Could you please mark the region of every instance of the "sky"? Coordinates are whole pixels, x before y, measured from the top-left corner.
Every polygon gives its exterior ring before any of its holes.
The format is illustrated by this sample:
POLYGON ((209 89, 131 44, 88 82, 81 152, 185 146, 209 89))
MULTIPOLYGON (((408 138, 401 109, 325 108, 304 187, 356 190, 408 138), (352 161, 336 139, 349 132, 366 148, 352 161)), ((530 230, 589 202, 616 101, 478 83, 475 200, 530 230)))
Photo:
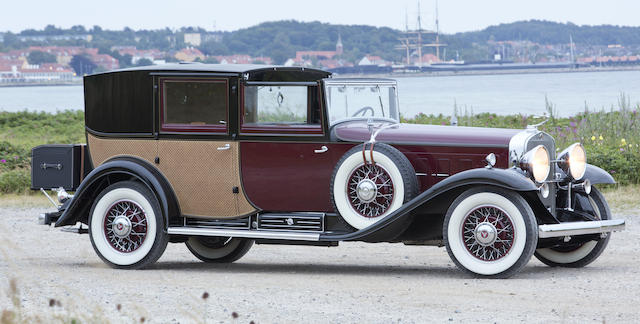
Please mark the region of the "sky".
MULTIPOLYGON (((18 32, 25 29, 40 29, 49 24, 65 28, 75 25, 83 25, 88 28, 98 25, 106 29, 121 29, 125 27, 140 29, 178 28, 185 26, 203 27, 207 30, 221 30, 230 31, 253 26, 262 22, 292 19, 303 21, 318 21, 336 24, 385 26, 404 30, 407 15, 410 28, 415 28, 418 12, 418 0, 355 0, 287 1, 283 0, 231 1, 120 0, 97 1, 77 0, 31 0, 27 3, 10 0, 0 0, 0 31, 18 32)), ((531 19, 541 19, 559 22, 572 22, 579 25, 598 25, 602 24, 640 26, 640 1, 630 0, 526 0, 439 0, 440 32, 447 33, 480 30, 491 25, 531 19)), ((420 0, 423 28, 435 29, 435 0, 420 0)))

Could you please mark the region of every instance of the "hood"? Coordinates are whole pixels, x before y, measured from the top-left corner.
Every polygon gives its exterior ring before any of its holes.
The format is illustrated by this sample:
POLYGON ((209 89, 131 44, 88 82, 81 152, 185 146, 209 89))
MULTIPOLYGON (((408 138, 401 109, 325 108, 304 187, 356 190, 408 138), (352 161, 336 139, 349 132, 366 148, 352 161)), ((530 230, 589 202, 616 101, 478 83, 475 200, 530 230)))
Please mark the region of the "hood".
MULTIPOLYGON (((398 127, 388 128, 381 131, 376 137, 376 141, 394 144, 414 145, 445 146, 492 147, 503 147, 508 148, 510 140, 513 136, 522 131, 517 129, 489 128, 433 125, 413 124, 398 124, 398 127)), ((369 141, 371 134, 366 122, 362 121, 354 121, 336 125, 333 130, 333 136, 342 141, 357 142, 362 142, 369 141)), ((380 124, 376 124, 374 131, 379 128, 380 124)))

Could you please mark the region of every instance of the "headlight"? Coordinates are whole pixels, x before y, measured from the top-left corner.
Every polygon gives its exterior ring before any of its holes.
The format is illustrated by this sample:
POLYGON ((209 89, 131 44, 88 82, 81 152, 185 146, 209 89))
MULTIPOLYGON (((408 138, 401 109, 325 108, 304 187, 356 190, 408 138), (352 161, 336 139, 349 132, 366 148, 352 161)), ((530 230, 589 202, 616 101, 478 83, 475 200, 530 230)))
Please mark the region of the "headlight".
POLYGON ((535 181, 539 183, 543 182, 548 178, 550 170, 550 157, 549 153, 543 145, 539 145, 524 154, 523 158, 520 161, 520 167, 525 170, 532 174, 535 181))
POLYGON ((575 180, 580 180, 584 176, 586 169, 586 153, 583 146, 579 143, 575 143, 560 153, 558 157, 558 164, 561 169, 575 180))

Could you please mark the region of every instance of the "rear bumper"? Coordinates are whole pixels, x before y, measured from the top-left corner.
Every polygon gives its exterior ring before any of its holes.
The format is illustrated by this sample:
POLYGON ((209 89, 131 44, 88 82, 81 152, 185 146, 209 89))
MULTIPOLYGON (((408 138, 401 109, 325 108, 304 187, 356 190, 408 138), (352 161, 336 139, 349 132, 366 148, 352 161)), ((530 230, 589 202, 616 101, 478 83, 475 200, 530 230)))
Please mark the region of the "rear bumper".
POLYGON ((539 231, 538 238, 548 238, 569 236, 593 234, 606 233, 616 231, 621 231, 625 229, 625 219, 613 219, 611 220, 594 221, 584 222, 572 222, 557 224, 551 224, 539 225, 539 231))

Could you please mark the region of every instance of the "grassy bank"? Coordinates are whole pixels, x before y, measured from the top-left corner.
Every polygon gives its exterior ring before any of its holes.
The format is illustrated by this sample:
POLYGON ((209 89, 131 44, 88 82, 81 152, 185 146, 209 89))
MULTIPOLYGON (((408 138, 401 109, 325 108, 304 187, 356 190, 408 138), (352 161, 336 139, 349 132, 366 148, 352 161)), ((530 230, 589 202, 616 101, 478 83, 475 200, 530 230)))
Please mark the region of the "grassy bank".
POLYGON ((84 143, 84 116, 82 111, 66 111, 55 114, 24 112, 0 112, 0 194, 13 193, 26 193, 30 185, 30 160, 31 148, 42 144, 65 143, 84 143))
MULTIPOLYGON (((566 118, 557 117, 558 108, 548 101, 546 106, 548 121, 540 128, 555 137, 558 149, 562 149, 578 141, 585 145, 590 163, 597 165, 610 172, 621 185, 640 185, 640 104, 632 105, 626 96, 622 95, 617 104, 609 110, 594 111, 585 106, 585 111, 572 117, 566 118)), ((55 114, 23 112, 0 112, 0 194, 12 193, 18 194, 27 192, 30 184, 30 153, 32 147, 43 144, 58 143, 81 143, 85 142, 84 131, 84 117, 81 111, 66 111, 55 114)), ((522 114, 503 116, 488 113, 474 114, 472 110, 456 107, 456 116, 430 115, 420 114, 410 119, 402 119, 408 123, 448 125, 454 120, 461 126, 494 127, 522 129, 528 125, 537 123, 545 119, 522 114)))

